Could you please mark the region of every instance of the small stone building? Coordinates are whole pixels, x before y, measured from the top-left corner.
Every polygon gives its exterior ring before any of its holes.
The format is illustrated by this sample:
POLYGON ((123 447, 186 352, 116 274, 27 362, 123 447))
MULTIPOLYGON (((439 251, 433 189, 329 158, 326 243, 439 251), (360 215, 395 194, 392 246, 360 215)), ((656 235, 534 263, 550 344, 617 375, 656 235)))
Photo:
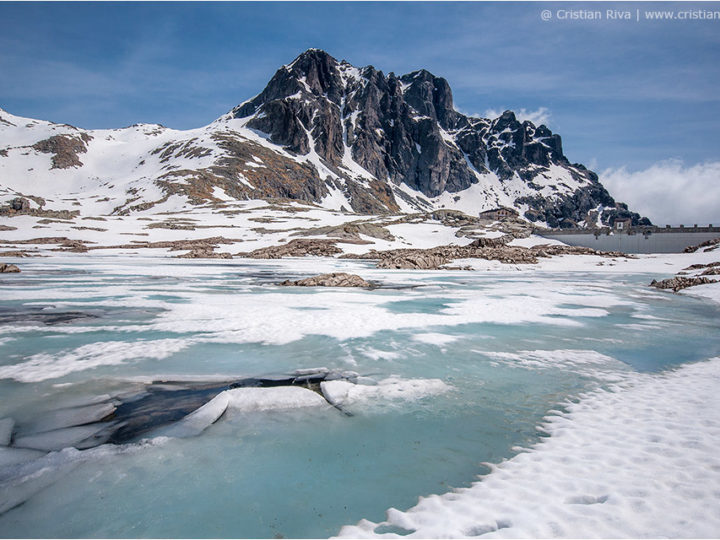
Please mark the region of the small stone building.
POLYGON ((513 218, 518 216, 519 214, 515 209, 505 207, 501 207, 493 209, 478 213, 481 219, 496 220, 506 218, 513 218))
POLYGON ((624 218, 620 219, 616 219, 614 222, 613 227, 616 232, 626 232, 631 228, 632 224, 632 220, 629 218, 624 218))

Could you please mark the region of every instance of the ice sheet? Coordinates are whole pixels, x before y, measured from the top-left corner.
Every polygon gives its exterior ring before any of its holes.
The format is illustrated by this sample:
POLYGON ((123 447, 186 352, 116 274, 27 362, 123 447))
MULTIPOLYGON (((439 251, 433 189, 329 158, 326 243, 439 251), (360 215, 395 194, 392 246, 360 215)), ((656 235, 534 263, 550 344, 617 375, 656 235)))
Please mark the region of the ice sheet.
POLYGON ((17 364, 0 366, 0 378, 12 378, 21 382, 34 382, 61 377, 67 374, 100 366, 123 364, 129 360, 144 358, 163 359, 189 346, 192 341, 181 339, 163 339, 161 340, 139 340, 134 342, 116 341, 100 342, 84 345, 74 349, 57 354, 41 353, 33 355, 27 360, 17 364))
POLYGON ((0 468, 3 468, 28 462, 39 458, 47 454, 44 451, 12 447, 0 446, 0 468))

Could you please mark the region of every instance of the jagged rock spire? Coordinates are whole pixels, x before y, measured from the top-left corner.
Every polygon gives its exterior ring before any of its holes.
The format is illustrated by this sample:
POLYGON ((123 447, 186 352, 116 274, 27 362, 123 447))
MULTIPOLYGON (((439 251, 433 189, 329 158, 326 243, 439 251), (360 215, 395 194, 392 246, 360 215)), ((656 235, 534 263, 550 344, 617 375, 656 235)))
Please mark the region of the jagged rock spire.
POLYGON ((268 134, 271 141, 301 156, 317 154, 328 169, 341 177, 352 177, 350 170, 359 165, 374 179, 399 186, 403 184, 431 198, 447 193, 459 193, 491 177, 503 183, 515 179, 526 184, 531 191, 538 192, 547 182, 549 168, 554 165, 567 171, 565 185, 574 184, 551 195, 554 204, 546 204, 546 195, 539 195, 544 202, 540 204, 519 189, 504 188, 508 197, 514 196, 528 206, 529 217, 552 224, 575 223, 596 206, 614 206, 615 202, 599 183, 595 174, 581 167, 572 167, 563 153, 561 138, 543 125, 538 127, 528 121, 520 122, 512 111, 506 111, 496 119, 470 118, 454 110, 452 91, 446 80, 422 69, 398 77, 393 72, 386 75, 371 66, 356 68, 319 49, 308 49, 277 71, 264 90, 256 97, 232 110, 233 117, 247 119, 247 126, 268 134), (590 195, 577 198, 570 193, 582 188, 590 195))

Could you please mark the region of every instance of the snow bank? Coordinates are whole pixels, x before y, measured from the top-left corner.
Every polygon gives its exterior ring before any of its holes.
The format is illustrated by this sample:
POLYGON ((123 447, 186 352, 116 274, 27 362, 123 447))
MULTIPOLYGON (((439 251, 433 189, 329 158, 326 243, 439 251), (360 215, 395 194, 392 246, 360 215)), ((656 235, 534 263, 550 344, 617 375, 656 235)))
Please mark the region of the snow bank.
POLYGON ((554 413, 541 428, 552 435, 529 450, 491 468, 492 472, 469 488, 421 498, 416 506, 404 512, 393 508, 387 511, 387 521, 378 524, 365 520, 341 530, 340 537, 399 537, 398 533, 425 538, 482 536, 489 537, 575 537, 718 537, 720 533, 719 491, 720 477, 720 456, 717 451, 720 440, 720 357, 709 361, 688 365, 661 375, 631 374, 624 383, 587 394, 577 403, 567 403, 567 413, 554 413))
POLYGON ((429 395, 438 394, 448 391, 452 388, 439 379, 401 379, 393 377, 379 381, 376 385, 354 384, 343 380, 331 381, 325 381, 321 383, 321 389, 327 401, 336 406, 343 407, 348 405, 361 404, 366 406, 371 403, 375 405, 383 401, 401 400, 406 401, 418 399, 429 395))

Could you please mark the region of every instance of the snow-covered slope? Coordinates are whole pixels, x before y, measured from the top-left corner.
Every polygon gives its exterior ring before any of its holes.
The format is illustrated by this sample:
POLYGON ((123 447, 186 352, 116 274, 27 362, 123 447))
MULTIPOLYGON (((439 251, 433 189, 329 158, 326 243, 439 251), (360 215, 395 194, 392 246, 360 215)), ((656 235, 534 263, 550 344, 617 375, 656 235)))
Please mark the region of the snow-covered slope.
POLYGON ((0 205, 22 196, 28 199, 31 209, 78 210, 83 214, 122 215, 162 206, 167 211, 229 200, 284 198, 313 202, 326 208, 369 214, 424 211, 441 208, 456 209, 472 214, 500 207, 515 208, 524 218, 541 225, 564 226, 607 223, 618 216, 640 218, 613 200, 591 171, 569 162, 563 154, 560 137, 545 127, 518 121, 510 110, 495 119, 468 118, 454 110, 451 91, 446 81, 422 70, 398 77, 368 67, 358 68, 313 48, 279 70, 262 92, 205 127, 182 132, 147 123, 114 130, 88 130, 19 117, 0 109, 0 205))
MULTIPOLYGON (((159 125, 142 124, 114 130, 85 130, 66 125, 18 117, 0 109, 0 203, 19 197, 29 198, 31 207, 58 210, 80 210, 82 214, 95 215, 123 214, 146 209, 171 201, 177 210, 206 202, 276 197, 308 199, 304 197, 293 197, 292 186, 285 189, 273 189, 273 185, 263 181, 263 176, 277 174, 296 174, 288 181, 305 180, 311 183, 318 177, 316 171, 305 164, 311 159, 294 156, 244 125, 244 121, 224 118, 198 129, 183 131, 169 129, 159 125), (224 177, 219 169, 227 166, 230 161, 235 169, 224 177)), ((343 198, 337 202, 328 197, 327 208, 340 207, 336 202, 347 204, 343 198)))

